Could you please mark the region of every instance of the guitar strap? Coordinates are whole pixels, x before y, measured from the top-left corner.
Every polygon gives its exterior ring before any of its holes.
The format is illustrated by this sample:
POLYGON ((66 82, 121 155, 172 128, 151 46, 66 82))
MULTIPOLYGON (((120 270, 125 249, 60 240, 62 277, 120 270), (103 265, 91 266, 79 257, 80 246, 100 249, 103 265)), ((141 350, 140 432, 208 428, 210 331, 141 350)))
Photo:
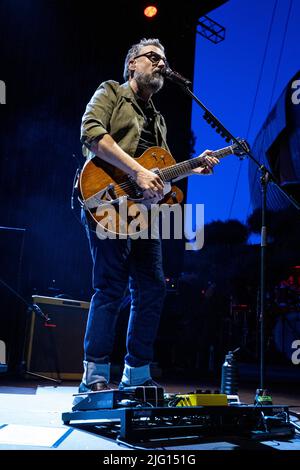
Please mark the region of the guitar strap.
POLYGON ((157 118, 157 127, 159 131, 162 138, 162 142, 165 149, 168 150, 169 150, 166 140, 164 137, 163 132, 162 134, 162 129, 161 129, 158 116, 160 116, 160 113, 155 110, 157 118))

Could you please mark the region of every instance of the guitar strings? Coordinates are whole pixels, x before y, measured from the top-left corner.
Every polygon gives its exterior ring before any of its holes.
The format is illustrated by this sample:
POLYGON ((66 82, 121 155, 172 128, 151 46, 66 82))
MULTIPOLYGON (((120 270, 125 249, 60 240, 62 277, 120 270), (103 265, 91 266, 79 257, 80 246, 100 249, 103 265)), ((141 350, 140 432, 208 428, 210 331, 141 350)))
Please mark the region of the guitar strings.
MULTIPOLYGON (((182 172, 181 170, 185 168, 186 166, 186 169, 187 173, 194 165, 195 167, 199 166, 197 162, 197 164, 190 165, 190 162, 186 163, 187 162, 183 162, 175 165, 166 169, 159 169, 160 176, 163 181, 164 182, 168 182, 168 180, 172 180, 174 178, 179 176, 182 172), (164 175, 163 173, 168 173, 168 175, 164 175), (166 181, 165 176, 167 176, 167 180, 166 181), (179 172, 177 171, 180 170, 179 172)), ((118 197, 122 195, 124 191, 127 192, 128 190, 132 190, 136 191, 140 188, 139 187, 136 182, 131 181, 127 181, 116 186, 114 191, 116 196, 118 197), (120 188, 121 192, 116 189, 116 188, 120 188)))
MULTIPOLYGON (((160 169, 158 171, 162 179, 164 182, 168 182, 167 180, 172 179, 176 177, 180 176, 181 170, 186 168, 186 171, 189 171, 193 166, 195 167, 199 166, 199 163, 194 162, 190 161, 192 162, 182 162, 169 167, 170 168, 160 169), (166 181, 165 176, 167 176, 167 179, 166 181)), ((131 181, 127 181, 129 182, 122 183, 117 186, 121 188, 124 189, 134 186, 134 183, 131 181)), ((137 185, 136 182, 135 185, 137 185)))
MULTIPOLYGON (((186 162, 181 162, 164 169, 158 169, 158 173, 159 173, 163 182, 167 182, 180 175, 185 168, 187 172, 191 169, 199 167, 199 160, 204 161, 206 157, 199 157, 186 162), (165 178, 166 175, 167 181, 165 178)), ((118 198, 120 196, 125 192, 130 190, 137 191, 139 187, 136 182, 128 180, 130 181, 116 185, 114 189, 115 196, 118 198)), ((222 157, 228 155, 229 153, 233 153, 232 146, 229 146, 214 152, 208 156, 217 157, 222 157)))

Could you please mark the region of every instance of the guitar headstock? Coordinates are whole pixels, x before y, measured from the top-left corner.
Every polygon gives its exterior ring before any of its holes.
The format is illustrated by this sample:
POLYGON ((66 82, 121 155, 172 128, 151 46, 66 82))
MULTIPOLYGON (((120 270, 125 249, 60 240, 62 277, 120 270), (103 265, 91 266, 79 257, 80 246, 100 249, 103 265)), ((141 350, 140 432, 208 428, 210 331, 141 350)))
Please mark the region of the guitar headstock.
POLYGON ((235 143, 234 141, 232 145, 231 144, 232 151, 234 154, 240 157, 245 157, 245 154, 250 151, 250 147, 246 140, 244 139, 237 138, 237 140, 244 149, 243 151, 240 147, 240 146, 235 143))

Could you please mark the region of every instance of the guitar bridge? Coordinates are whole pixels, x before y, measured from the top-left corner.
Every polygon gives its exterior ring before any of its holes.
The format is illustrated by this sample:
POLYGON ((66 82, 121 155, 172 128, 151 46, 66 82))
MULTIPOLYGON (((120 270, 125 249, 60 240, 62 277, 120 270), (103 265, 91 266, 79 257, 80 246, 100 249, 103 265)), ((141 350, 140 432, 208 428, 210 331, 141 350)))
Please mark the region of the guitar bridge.
POLYGON ((105 198, 106 196, 107 201, 111 201, 117 199, 117 196, 115 190, 115 185, 111 183, 111 184, 106 187, 105 192, 105 198))
POLYGON ((129 199, 133 200, 137 199, 138 200, 143 199, 143 191, 137 184, 132 176, 128 175, 128 179, 130 182, 131 186, 131 190, 129 195, 129 199))

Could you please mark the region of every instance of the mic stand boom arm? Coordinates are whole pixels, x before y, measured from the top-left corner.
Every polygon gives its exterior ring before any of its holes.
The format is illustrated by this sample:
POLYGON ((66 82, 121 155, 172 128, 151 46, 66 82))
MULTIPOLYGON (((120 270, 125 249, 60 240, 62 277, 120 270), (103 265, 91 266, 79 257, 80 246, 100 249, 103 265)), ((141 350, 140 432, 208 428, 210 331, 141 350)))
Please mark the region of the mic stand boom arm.
POLYGON ((267 186, 269 182, 273 183, 286 198, 293 204, 296 209, 300 210, 300 205, 285 189, 280 186, 277 180, 270 170, 269 170, 254 157, 249 148, 232 135, 224 125, 220 121, 200 100, 190 89, 188 85, 180 84, 180 86, 204 111, 203 119, 218 133, 228 142, 233 141, 255 164, 261 173, 260 182, 261 182, 262 202, 261 245, 260 287, 260 310, 259 314, 260 328, 260 389, 265 389, 265 342, 264 337, 265 301, 265 288, 266 284, 265 267, 265 260, 267 244, 266 210, 267 186))
MULTIPOLYGON (((51 320, 47 314, 45 314, 39 306, 33 303, 31 304, 21 295, 14 289, 9 285, 2 279, 0 277, 0 283, 3 285, 18 298, 27 306, 27 314, 32 312, 44 320, 46 325, 51 320)), ((38 374, 25 370, 25 375, 29 375, 47 380, 60 384, 62 380, 58 380, 51 377, 45 376, 38 374)), ((22 357, 21 361, 22 361, 21 367, 23 368, 24 364, 25 351, 26 333, 25 335, 23 346, 22 357)), ((26 327, 27 330, 27 324, 26 327)))
POLYGON ((282 194, 293 204, 296 209, 300 210, 300 205, 285 189, 281 187, 275 176, 274 176, 270 170, 269 170, 256 159, 251 152, 246 146, 243 146, 243 143, 233 136, 229 131, 220 121, 198 98, 187 86, 181 86, 186 93, 196 101, 199 106, 205 111, 203 118, 208 124, 228 142, 233 141, 257 166, 263 175, 264 174, 268 173, 268 182, 271 182, 275 184, 282 194))

